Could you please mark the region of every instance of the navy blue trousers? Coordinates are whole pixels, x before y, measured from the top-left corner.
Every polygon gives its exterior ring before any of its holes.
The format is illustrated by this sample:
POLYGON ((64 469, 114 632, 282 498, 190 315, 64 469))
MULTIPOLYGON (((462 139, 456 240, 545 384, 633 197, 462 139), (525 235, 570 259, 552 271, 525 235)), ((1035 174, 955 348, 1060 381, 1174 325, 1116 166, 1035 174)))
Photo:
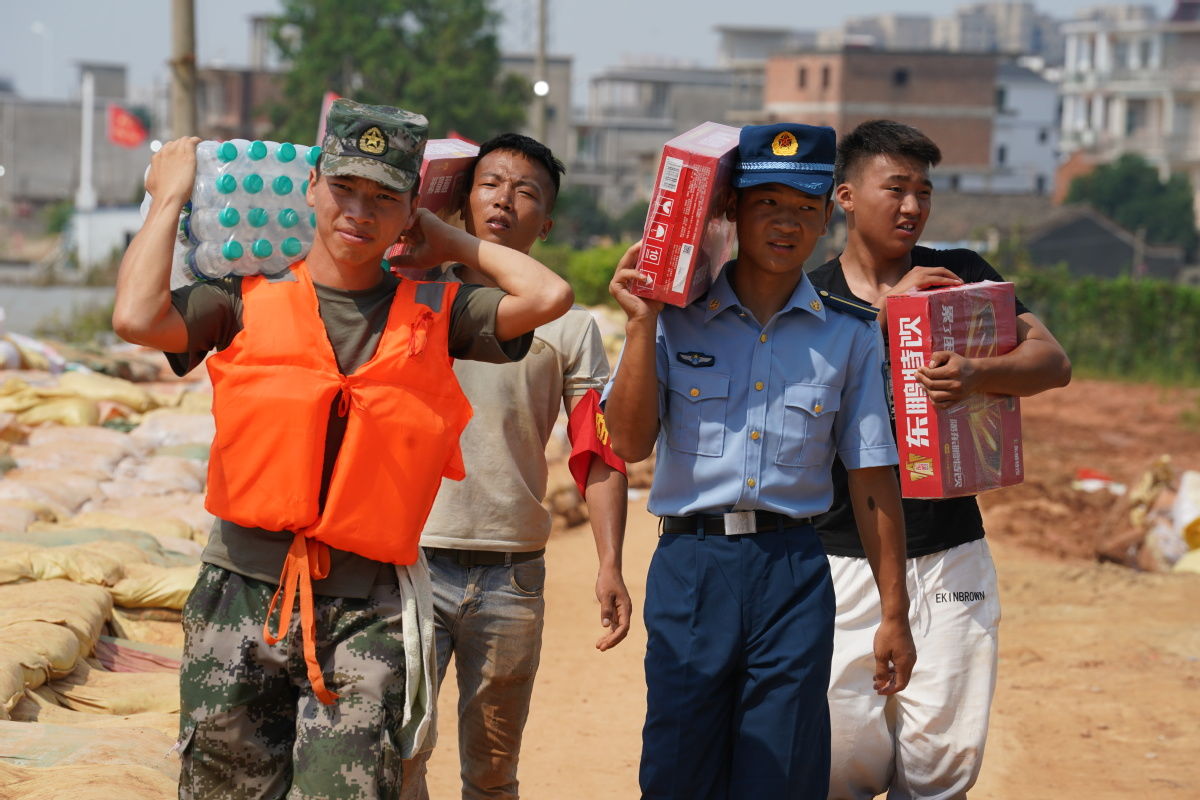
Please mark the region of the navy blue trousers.
POLYGON ((835 600, 826 556, 811 525, 739 536, 663 534, 650 565, 644 615, 648 638, 646 658, 647 709, 640 774, 643 798, 649 800, 824 800, 828 790, 830 749, 829 713, 826 698, 832 652, 835 600))

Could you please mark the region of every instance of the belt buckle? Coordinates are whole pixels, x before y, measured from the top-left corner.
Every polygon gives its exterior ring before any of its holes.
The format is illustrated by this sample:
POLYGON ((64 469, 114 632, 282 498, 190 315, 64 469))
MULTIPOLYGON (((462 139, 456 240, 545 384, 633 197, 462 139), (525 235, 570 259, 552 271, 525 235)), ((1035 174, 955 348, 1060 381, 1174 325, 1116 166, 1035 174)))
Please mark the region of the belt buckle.
POLYGON ((755 511, 736 511, 723 514, 724 522, 724 531, 725 535, 737 535, 755 533, 757 532, 755 511))

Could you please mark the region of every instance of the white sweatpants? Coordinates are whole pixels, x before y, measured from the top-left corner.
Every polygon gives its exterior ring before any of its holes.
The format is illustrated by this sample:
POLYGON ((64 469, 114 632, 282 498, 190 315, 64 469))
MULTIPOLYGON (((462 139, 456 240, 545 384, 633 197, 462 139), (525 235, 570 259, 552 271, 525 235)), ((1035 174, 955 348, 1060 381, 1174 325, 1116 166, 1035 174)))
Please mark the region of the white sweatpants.
POLYGON ((873 692, 873 638, 880 621, 878 594, 867 559, 829 556, 837 603, 837 612, 829 699, 832 734, 830 800, 868 800, 886 792, 889 800, 951 800, 963 798, 976 781, 981 766, 996 675, 1000 608, 995 570, 986 541, 981 539, 933 554, 907 560, 907 584, 910 597, 910 621, 918 659, 907 689, 885 698, 873 692))

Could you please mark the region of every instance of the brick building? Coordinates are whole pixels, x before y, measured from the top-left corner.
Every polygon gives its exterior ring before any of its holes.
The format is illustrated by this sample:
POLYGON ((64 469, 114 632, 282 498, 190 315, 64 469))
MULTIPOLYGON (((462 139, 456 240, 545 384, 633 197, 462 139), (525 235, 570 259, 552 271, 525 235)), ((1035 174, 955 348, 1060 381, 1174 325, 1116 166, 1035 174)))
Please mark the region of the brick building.
POLYGON ((869 119, 888 118, 916 126, 936 141, 943 152, 943 162, 934 175, 939 185, 954 189, 984 182, 992 169, 994 128, 996 116, 997 59, 995 55, 923 51, 892 51, 846 48, 834 51, 806 51, 772 56, 767 62, 764 86, 764 111, 771 121, 788 120, 834 127, 840 135, 869 119))

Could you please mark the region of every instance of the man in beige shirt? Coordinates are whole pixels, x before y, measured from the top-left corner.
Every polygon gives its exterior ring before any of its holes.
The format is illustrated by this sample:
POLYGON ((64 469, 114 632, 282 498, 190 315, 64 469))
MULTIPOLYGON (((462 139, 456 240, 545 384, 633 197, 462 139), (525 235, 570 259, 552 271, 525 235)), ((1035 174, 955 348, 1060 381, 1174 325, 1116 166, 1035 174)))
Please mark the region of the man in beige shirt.
MULTIPOLYGON (((597 325, 587 310, 575 306, 563 316, 537 329, 528 355, 521 363, 502 366, 456 361, 455 372, 476 413, 461 440, 467 476, 463 482, 444 482, 421 538, 433 577, 439 684, 454 654, 459 690, 459 741, 464 800, 518 797, 517 762, 540 653, 543 622, 544 551, 552 522, 542 503, 547 483, 545 448, 561 407, 578 416, 598 414, 594 403, 610 372, 597 325)), ((505 134, 482 144, 463 213, 467 232, 527 254, 536 240, 549 234, 562 165, 545 146, 523 135, 505 134)), ((587 504, 599 558, 596 592, 605 633, 595 645, 607 651, 626 637, 632 605, 620 571, 627 488, 623 465, 610 451, 572 462, 587 504)), ((427 798, 424 758, 405 763, 403 799, 427 798)), ((441 279, 488 284, 488 278, 459 263, 443 271, 441 279)), ((576 440, 576 455, 585 454, 576 440)))

